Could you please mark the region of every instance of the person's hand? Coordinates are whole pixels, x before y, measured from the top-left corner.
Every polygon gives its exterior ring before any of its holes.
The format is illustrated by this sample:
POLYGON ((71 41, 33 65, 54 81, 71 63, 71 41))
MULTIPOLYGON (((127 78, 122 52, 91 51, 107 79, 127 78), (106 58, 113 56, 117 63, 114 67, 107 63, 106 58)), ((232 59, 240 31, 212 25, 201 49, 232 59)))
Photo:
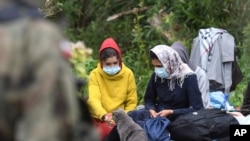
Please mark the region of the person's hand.
POLYGON ((157 116, 157 114, 155 110, 150 109, 149 111, 151 119, 152 118, 158 117, 157 116))
POLYGON ((167 117, 173 114, 173 110, 163 110, 159 112, 158 111, 157 116, 163 117, 167 117))
POLYGON ((109 114, 105 114, 103 118, 104 121, 111 127, 115 126, 116 123, 114 121, 112 117, 112 113, 107 113, 109 114))
POLYGON ((227 112, 230 114, 234 116, 244 116, 242 113, 238 112, 227 112))

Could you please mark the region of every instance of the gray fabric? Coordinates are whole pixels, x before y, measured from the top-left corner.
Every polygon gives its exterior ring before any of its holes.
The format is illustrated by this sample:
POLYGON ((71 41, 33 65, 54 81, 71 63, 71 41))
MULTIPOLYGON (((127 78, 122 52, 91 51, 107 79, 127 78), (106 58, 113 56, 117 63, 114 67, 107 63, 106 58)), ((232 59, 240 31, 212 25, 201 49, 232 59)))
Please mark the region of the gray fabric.
POLYGON ((189 60, 189 56, 188 51, 184 45, 181 42, 177 41, 178 42, 174 42, 171 46, 179 55, 184 63, 188 64, 190 68, 194 71, 197 77, 199 87, 200 91, 202 94, 202 99, 204 108, 208 108, 209 106, 210 101, 209 92, 209 81, 207 77, 206 72, 200 68, 200 67, 196 65, 196 66, 189 60))
MULTIPOLYGON (((232 82, 232 77, 231 79, 232 73, 232 63, 234 60, 234 51, 235 45, 234 38, 231 34, 227 33, 223 33, 221 37, 216 41, 213 48, 214 48, 214 53, 210 64, 206 73, 208 78, 210 82, 210 91, 216 91, 220 89, 225 90, 222 92, 226 93, 229 93, 232 82)), ((194 63, 194 65, 196 65, 200 66, 201 59, 200 54, 199 38, 198 37, 194 39, 193 43, 190 57, 190 61, 194 63)))
POLYGON ((113 112, 113 119, 115 122, 117 126, 117 130, 121 141, 147 141, 147 137, 146 134, 141 126, 134 122, 133 119, 122 109, 120 108, 113 112))
POLYGON ((194 71, 196 70, 196 66, 189 60, 189 55, 188 51, 181 42, 177 41, 175 42, 170 46, 175 50, 176 50, 184 63, 188 64, 189 67, 194 71))
POLYGON ((193 39, 193 42, 190 54, 190 61, 192 61, 192 62, 195 66, 199 66, 201 61, 200 56, 200 51, 199 42, 199 38, 197 37, 193 39))
POLYGON ((209 81, 207 77, 206 72, 198 66, 197 65, 195 72, 195 73, 197 76, 197 77, 199 88, 202 94, 202 99, 204 108, 209 108, 210 103, 209 88, 209 81))

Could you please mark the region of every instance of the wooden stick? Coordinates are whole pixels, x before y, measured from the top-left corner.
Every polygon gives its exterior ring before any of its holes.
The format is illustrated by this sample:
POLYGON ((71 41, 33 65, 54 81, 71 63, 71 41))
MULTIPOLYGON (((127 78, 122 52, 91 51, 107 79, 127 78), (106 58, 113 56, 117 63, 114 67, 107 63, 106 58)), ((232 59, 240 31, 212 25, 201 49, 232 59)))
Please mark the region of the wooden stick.
POLYGON ((133 8, 132 10, 126 11, 113 15, 109 17, 108 17, 106 21, 111 21, 123 16, 130 14, 132 14, 144 11, 150 8, 148 7, 144 7, 140 8, 133 8))

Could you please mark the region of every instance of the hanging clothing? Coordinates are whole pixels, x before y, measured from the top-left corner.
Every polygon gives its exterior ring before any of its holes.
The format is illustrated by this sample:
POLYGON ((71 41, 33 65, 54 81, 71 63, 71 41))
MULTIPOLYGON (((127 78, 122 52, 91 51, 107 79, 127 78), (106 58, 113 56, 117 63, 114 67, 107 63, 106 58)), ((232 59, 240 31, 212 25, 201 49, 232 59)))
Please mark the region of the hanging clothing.
POLYGON ((200 28, 198 37, 200 41, 200 43, 199 41, 200 46, 201 64, 202 65, 200 65, 203 70, 207 71, 207 67, 208 67, 213 55, 214 47, 213 49, 214 44, 219 37, 225 32, 227 32, 226 30, 215 28, 210 28, 206 29, 201 29, 200 28))
POLYGON ((202 50, 204 51, 206 47, 202 46, 202 43, 204 43, 204 39, 203 41, 199 36, 194 39, 191 51, 190 57, 190 61, 194 63, 194 65, 197 65, 201 67, 206 68, 207 78, 208 76, 210 87, 210 92, 217 91, 221 91, 224 93, 229 93, 232 82, 232 63, 234 60, 235 43, 234 38, 233 36, 224 30, 222 30, 221 35, 217 37, 217 40, 211 39, 210 38, 211 42, 216 41, 212 44, 208 44, 213 46, 212 47, 212 52, 205 52, 206 55, 202 54, 201 55, 202 50), (207 67, 203 67, 206 65, 207 63, 207 67))

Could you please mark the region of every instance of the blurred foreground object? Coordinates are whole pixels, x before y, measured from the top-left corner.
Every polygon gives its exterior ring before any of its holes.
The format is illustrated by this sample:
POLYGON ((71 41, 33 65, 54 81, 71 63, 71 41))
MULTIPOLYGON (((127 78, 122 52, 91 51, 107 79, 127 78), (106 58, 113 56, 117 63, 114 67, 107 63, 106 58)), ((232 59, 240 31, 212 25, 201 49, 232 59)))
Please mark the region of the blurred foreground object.
MULTIPOLYGON (((80 41, 75 42, 77 43, 71 43, 71 53, 69 59, 72 68, 77 80, 76 83, 77 87, 79 91, 79 95, 82 97, 86 97, 88 95, 84 93, 86 86, 88 82, 88 76, 89 78, 86 68, 86 63, 88 63, 88 61, 92 60, 92 55, 91 57, 93 50, 85 46, 84 42, 80 41)), ((65 55, 67 55, 66 53, 65 55)))
POLYGON ((87 111, 88 109, 76 95, 75 81, 68 63, 62 57, 60 49, 60 43, 63 39, 61 33, 55 25, 43 19, 39 15, 34 15, 37 11, 32 12, 35 8, 29 5, 19 3, 20 0, 13 0, 17 3, 11 4, 12 1, 7 1, 1 0, 0 13, 0 140, 7 141, 79 141, 85 140, 98 141, 99 139, 90 120, 84 121, 83 115, 87 113, 82 114, 79 105, 87 111), (17 10, 13 12, 13 8, 22 9, 22 11, 31 11, 29 12, 21 13, 17 10), (10 15, 5 13, 12 10, 10 15), (7 6, 2 6, 4 1, 7 6))
POLYGON ((72 43, 72 55, 70 59, 71 64, 72 62, 74 72, 78 77, 88 79, 88 75, 85 69, 85 64, 87 61, 87 60, 91 58, 92 53, 92 49, 86 47, 84 43, 79 41, 75 43, 72 43))

